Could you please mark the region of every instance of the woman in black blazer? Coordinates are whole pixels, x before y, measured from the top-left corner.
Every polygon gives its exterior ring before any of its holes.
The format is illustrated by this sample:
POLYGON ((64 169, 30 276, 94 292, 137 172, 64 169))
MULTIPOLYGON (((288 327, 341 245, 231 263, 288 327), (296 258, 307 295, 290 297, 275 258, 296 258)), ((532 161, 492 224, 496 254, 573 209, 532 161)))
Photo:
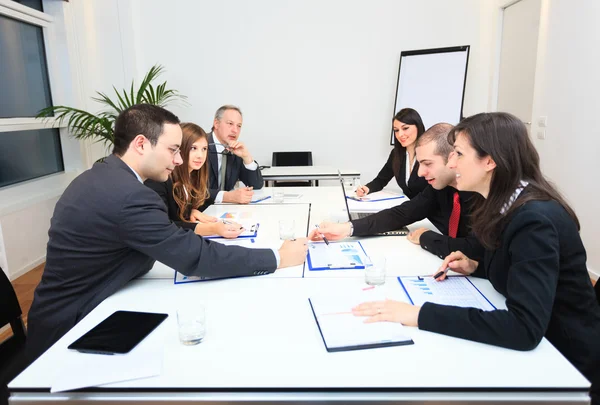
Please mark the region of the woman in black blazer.
POLYGON ((236 238, 243 230, 241 226, 233 222, 225 223, 200 212, 213 203, 208 190, 208 172, 209 168, 206 164, 208 152, 208 144, 207 135, 201 127, 192 123, 182 123, 182 142, 180 150, 183 163, 175 168, 172 174, 166 182, 158 182, 148 179, 144 184, 156 191, 165 203, 170 218, 177 226, 188 229, 193 229, 195 233, 203 236, 218 235, 228 238, 236 238))
POLYGON ((395 135, 394 148, 391 152, 386 163, 381 170, 375 179, 363 186, 359 186, 356 191, 357 195, 361 197, 367 194, 382 190, 389 182, 394 176, 397 183, 408 198, 412 198, 422 191, 428 185, 425 179, 418 176, 419 163, 416 161, 415 150, 416 141, 425 131, 424 125, 418 112, 410 108, 404 108, 397 113, 393 120, 393 130, 395 135))
MULTIPOLYGON (((518 350, 532 350, 546 337, 592 384, 592 403, 600 404, 600 310, 586 266, 586 252, 579 234, 579 223, 576 215, 560 194, 541 174, 538 154, 528 136, 526 128, 518 118, 506 113, 484 113, 465 119, 452 130, 448 137, 455 150, 448 166, 456 169, 458 189, 479 192, 486 199, 472 214, 472 226, 474 233, 486 249, 484 259, 478 263, 455 251, 445 259, 439 270, 451 269, 463 274, 487 278, 497 290, 506 297, 507 310, 485 311, 426 303, 421 308, 395 301, 364 303, 355 308, 355 315, 371 316, 370 321, 393 321, 448 335, 518 350)), ((446 278, 445 272, 436 273, 439 281, 446 278)))

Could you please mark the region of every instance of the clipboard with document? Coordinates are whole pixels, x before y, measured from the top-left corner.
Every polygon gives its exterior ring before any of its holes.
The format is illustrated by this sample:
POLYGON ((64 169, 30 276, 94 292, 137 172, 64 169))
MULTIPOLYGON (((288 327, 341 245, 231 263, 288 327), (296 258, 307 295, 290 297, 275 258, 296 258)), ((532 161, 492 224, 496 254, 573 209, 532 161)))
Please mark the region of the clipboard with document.
POLYGON ((359 269, 364 269, 368 256, 360 242, 330 242, 326 244, 322 242, 311 242, 308 247, 307 263, 309 270, 313 271, 326 270, 359 269))
POLYGON ((361 303, 373 299, 357 295, 352 297, 332 297, 328 296, 316 297, 311 297, 308 301, 327 352, 338 352, 408 345, 414 344, 405 327, 399 323, 386 322, 364 323, 365 317, 354 316, 351 311, 353 307, 361 303))

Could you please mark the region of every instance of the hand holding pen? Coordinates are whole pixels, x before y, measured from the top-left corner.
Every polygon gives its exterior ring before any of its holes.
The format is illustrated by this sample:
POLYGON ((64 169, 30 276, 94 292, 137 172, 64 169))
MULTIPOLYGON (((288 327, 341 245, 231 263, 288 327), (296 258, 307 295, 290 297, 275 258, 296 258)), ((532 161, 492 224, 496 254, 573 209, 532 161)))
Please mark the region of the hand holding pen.
POLYGON ((329 241, 327 239, 324 234, 319 231, 319 225, 317 224, 315 224, 315 226, 317 230, 318 233, 326 244, 327 245, 329 245, 329 241))
POLYGON ((221 222, 216 223, 217 229, 215 233, 225 238, 230 239, 237 238, 244 230, 243 226, 235 222, 224 220, 221 222))
POLYGON ((444 280, 447 276, 447 272, 451 270, 464 275, 469 275, 473 273, 477 268, 479 264, 478 262, 467 257, 466 255, 459 251, 456 251, 451 253, 446 257, 436 273, 432 276, 436 281, 440 281, 444 280))

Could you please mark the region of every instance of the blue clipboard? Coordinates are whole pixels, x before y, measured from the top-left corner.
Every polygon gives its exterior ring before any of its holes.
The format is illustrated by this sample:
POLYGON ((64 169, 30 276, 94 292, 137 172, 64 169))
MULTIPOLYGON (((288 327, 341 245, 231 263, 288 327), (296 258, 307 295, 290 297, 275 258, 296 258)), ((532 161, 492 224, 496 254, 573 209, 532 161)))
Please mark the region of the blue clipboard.
MULTIPOLYGON (((361 260, 357 261, 353 266, 341 267, 337 267, 332 264, 324 267, 314 267, 313 262, 311 256, 311 245, 317 245, 326 244, 323 242, 314 242, 309 245, 307 259, 308 267, 310 271, 333 270, 349 270, 364 269, 365 265, 361 260)), ((360 241, 356 242, 362 251, 365 256, 368 256, 366 252, 360 241)), ((329 242, 331 245, 345 243, 349 243, 347 242, 329 242)))
MULTIPOLYGON (((245 231, 236 238, 253 238, 257 236, 258 231, 260 223, 256 223, 248 230, 245 231)), ((219 235, 212 235, 210 236, 205 236, 202 238, 209 239, 223 239, 223 237, 219 235)))

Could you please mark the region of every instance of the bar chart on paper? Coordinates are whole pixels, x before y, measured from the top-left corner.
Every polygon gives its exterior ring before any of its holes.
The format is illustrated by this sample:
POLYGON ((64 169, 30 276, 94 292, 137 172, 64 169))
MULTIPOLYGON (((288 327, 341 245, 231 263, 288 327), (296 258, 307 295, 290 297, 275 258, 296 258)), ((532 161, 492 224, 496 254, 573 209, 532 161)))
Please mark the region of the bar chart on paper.
POLYGON ((398 277, 398 280, 404 289, 412 304, 419 306, 427 302, 446 305, 477 308, 488 311, 496 309, 489 301, 471 282, 467 277, 449 277, 443 281, 437 281, 430 277, 398 277))

